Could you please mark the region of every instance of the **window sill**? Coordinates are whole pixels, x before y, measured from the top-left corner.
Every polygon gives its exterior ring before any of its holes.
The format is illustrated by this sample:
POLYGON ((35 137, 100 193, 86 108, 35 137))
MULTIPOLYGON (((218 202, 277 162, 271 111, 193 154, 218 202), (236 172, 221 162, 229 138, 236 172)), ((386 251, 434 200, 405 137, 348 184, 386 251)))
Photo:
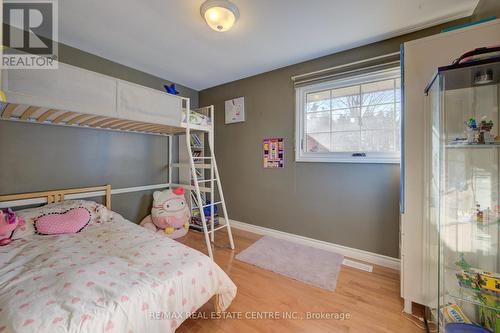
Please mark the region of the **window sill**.
POLYGON ((304 162, 337 163, 346 163, 367 164, 400 164, 400 158, 387 158, 365 157, 296 157, 295 161, 299 163, 304 162))

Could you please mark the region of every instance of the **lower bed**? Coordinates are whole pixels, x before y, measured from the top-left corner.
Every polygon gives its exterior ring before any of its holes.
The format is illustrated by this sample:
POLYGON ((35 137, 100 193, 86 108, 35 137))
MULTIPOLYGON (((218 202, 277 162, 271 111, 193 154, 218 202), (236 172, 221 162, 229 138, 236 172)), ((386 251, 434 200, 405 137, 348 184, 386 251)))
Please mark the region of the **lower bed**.
POLYGON ((93 332, 173 332, 191 314, 216 295, 220 310, 225 310, 236 295, 236 287, 223 270, 202 253, 162 236, 148 231, 124 219, 116 213, 109 221, 90 225, 77 234, 44 236, 32 235, 0 248, 0 332, 93 332))

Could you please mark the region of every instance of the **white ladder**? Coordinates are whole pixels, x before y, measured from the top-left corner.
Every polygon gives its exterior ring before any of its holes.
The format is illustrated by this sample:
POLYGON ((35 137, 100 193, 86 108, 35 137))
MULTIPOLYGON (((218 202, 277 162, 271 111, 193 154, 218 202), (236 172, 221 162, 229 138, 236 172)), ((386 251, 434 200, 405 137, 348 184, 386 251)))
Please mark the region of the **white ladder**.
MULTIPOLYGON (((215 232, 226 227, 231 249, 234 249, 234 242, 231 230, 229 215, 228 215, 217 165, 213 147, 214 147, 214 106, 208 107, 211 123, 211 131, 201 133, 208 133, 208 138, 209 156, 194 156, 191 144, 190 107, 186 108, 187 125, 186 128, 186 141, 189 160, 191 171, 191 176, 194 189, 190 189, 190 193, 194 192, 196 200, 195 199, 196 207, 191 208, 199 211, 208 252, 209 256, 213 260, 212 244, 215 240, 215 232), (215 206, 221 206, 224 217, 223 216, 224 223, 222 223, 222 216, 218 216, 219 222, 219 226, 215 227, 214 223, 215 213, 215 206), (202 169, 204 173, 206 169, 210 169, 210 175, 209 179, 198 180, 197 169, 202 169), (204 183, 203 190, 204 193, 210 193, 210 202, 204 202, 201 193, 200 183, 204 183), (210 206, 210 231, 207 226, 207 219, 203 210, 210 206), (219 195, 219 201, 215 202, 215 184, 219 195), (209 183, 208 189, 205 183, 209 183)), ((204 198, 208 199, 206 194, 204 198)))

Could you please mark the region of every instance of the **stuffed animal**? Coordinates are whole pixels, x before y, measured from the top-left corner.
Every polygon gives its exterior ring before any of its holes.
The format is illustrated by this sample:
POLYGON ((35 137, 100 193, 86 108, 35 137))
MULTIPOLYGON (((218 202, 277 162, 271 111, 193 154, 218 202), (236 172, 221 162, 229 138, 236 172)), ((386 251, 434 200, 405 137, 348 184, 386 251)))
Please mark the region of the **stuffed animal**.
POLYGON ((173 239, 184 236, 188 232, 190 217, 190 210, 185 199, 184 194, 185 192, 183 188, 176 188, 174 189, 169 189, 161 192, 157 191, 153 193, 153 207, 150 215, 149 215, 141 221, 140 225, 155 232, 162 233, 173 239))
POLYGON ((24 220, 17 217, 15 213, 9 208, 0 210, 0 246, 4 246, 9 244, 12 240, 12 236, 16 228, 25 224, 24 220))
POLYGON ((177 91, 175 84, 170 84, 172 85, 164 85, 165 90, 166 88, 167 93, 175 95, 178 95, 179 93, 179 91, 177 91))

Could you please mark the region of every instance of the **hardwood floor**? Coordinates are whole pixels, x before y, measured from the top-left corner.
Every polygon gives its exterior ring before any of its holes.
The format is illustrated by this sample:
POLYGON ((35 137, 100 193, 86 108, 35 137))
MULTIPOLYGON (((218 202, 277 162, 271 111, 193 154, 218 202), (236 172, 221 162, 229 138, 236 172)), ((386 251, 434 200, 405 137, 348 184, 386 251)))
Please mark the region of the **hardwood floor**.
MULTIPOLYGON (((214 252, 216 262, 231 278, 238 287, 237 296, 228 310, 233 318, 217 319, 188 319, 177 329, 178 333, 193 332, 309 332, 421 332, 423 331, 404 318, 401 312, 403 307, 402 300, 399 296, 399 272, 386 268, 375 266, 374 271, 370 273, 343 266, 339 278, 335 292, 331 292, 311 286, 277 274, 236 260, 234 256, 262 236, 235 229, 233 231, 236 248, 233 252, 227 245, 227 235, 223 232, 217 233, 214 252), (306 316, 306 312, 321 313, 340 313, 349 314, 350 318, 345 320, 323 319, 298 319, 306 316), (259 312, 279 312, 280 318, 269 318, 270 314, 259 314, 269 316, 264 319, 252 319, 259 312), (288 313, 289 319, 283 319, 283 313, 288 313), (243 319, 235 319, 239 314, 243 319)), ((180 240, 182 243, 206 253, 205 243, 201 233, 192 231, 180 240)), ((209 314, 213 309, 213 304, 207 303, 200 311, 209 314)))

